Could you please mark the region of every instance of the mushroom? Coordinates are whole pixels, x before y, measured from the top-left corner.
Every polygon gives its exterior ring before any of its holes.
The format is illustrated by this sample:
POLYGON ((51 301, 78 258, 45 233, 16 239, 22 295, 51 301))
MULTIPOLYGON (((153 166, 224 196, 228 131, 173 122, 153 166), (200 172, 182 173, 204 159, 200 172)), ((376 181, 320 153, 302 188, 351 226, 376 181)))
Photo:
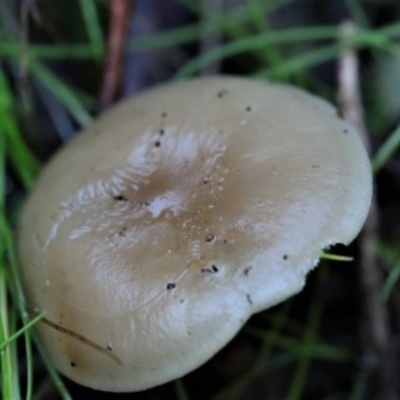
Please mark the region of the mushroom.
POLYGON ((19 227, 19 255, 24 286, 30 308, 46 313, 43 322, 37 328, 50 358, 63 374, 84 385, 105 391, 137 391, 161 384, 188 373, 209 359, 236 334, 251 315, 283 301, 303 289, 306 274, 317 264, 322 249, 337 243, 349 244, 358 234, 367 215, 372 190, 370 164, 361 140, 352 126, 328 103, 294 87, 233 77, 211 77, 167 85, 148 91, 120 104, 102 116, 57 154, 43 171, 22 212, 19 227))

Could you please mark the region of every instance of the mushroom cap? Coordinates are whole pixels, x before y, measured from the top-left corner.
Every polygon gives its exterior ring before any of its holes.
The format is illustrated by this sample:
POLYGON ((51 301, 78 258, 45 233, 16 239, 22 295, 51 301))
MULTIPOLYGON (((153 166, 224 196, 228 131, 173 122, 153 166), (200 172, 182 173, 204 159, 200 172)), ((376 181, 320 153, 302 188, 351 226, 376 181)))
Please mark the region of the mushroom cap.
POLYGON ((22 212, 19 229, 19 255, 24 286, 30 308, 45 312, 46 323, 40 323, 38 329, 46 350, 59 370, 73 380, 93 388, 110 391, 137 391, 161 384, 185 374, 208 360, 234 336, 252 314, 281 302, 301 290, 307 273, 317 264, 321 250, 335 243, 348 244, 358 234, 367 215, 372 191, 370 164, 361 140, 352 126, 341 118, 333 106, 294 87, 233 77, 212 77, 161 86, 122 103, 100 117, 78 137, 62 149, 43 171, 22 212))

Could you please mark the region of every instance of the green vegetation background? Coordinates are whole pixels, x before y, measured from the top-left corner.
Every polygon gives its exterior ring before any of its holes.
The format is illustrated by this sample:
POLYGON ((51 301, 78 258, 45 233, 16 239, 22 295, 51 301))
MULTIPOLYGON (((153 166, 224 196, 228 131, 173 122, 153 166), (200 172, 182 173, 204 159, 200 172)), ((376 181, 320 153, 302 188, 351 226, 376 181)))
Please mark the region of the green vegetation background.
MULTIPOLYGON (((43 161, 62 142, 56 132, 46 143, 46 151, 40 149, 43 133, 38 121, 43 110, 35 105, 38 87, 44 87, 69 117, 75 131, 89 125, 94 115, 97 102, 96 84, 78 85, 82 77, 74 75, 82 64, 84 71, 94 68, 98 87, 106 54, 108 1, 92 0, 59 1, 57 6, 66 9, 70 22, 63 41, 52 38, 43 27, 36 27, 38 38, 21 45, 24 28, 18 15, 9 15, 5 6, 0 7, 0 386, 3 399, 37 399, 45 383, 54 388, 60 398, 71 399, 69 389, 43 352, 32 327, 40 321, 41 315, 34 318, 28 314, 23 292, 19 281, 14 236, 15 221, 24 198, 34 183, 43 161), (67 62, 73 72, 60 74, 58 66, 67 62)), ((179 0, 192 14, 193 22, 129 41, 125 51, 137 54, 163 49, 178 51, 184 63, 174 71, 172 79, 186 79, 199 73, 203 68, 216 63, 229 71, 259 79, 271 79, 299 85, 332 101, 337 102, 337 84, 334 79, 336 61, 343 49, 341 27, 337 24, 327 23, 315 13, 306 20, 272 23, 285 8, 297 3, 299 8, 306 7, 305 2, 290 0, 243 0, 223 14, 210 13, 195 0, 179 0), (187 50, 187 46, 198 46, 204 38, 215 34, 222 35, 223 41, 206 51, 187 50)), ((209 396, 214 400, 245 398, 245 393, 258 378, 282 373, 288 379, 283 383, 277 378, 277 393, 285 393, 284 398, 291 400, 313 398, 313 367, 323 362, 327 371, 344 371, 336 390, 349 400, 366 399, 369 391, 368 368, 361 361, 356 329, 347 344, 331 343, 328 332, 331 308, 315 289, 311 295, 293 299, 281 306, 264 313, 245 327, 242 334, 256 349, 239 373, 225 376, 209 396)), ((361 76, 363 97, 373 155, 372 167, 378 182, 392 161, 395 165, 400 138, 400 86, 400 22, 396 21, 400 14, 400 5, 395 1, 368 1, 349 0, 341 2, 326 2, 326 7, 341 7, 341 13, 356 23, 357 28, 349 45, 361 54, 361 76)), ((388 232, 383 224, 376 252, 386 272, 381 295, 388 308, 400 276, 400 252, 396 244, 400 231, 397 225, 388 232)), ((329 276, 345 275, 355 268, 355 263, 339 263, 326 260, 309 284, 317 288, 329 276)), ((183 400, 195 399, 197 389, 192 380, 185 378, 172 383, 176 399, 183 400)), ((56 2, 38 1, 43 13, 52 16, 56 2)), ((340 304, 351 309, 355 319, 359 310, 350 297, 340 304)), ((309 1, 307 7, 316 7, 315 2, 309 1)), ((48 130, 57 131, 56 126, 47 126, 48 130)))

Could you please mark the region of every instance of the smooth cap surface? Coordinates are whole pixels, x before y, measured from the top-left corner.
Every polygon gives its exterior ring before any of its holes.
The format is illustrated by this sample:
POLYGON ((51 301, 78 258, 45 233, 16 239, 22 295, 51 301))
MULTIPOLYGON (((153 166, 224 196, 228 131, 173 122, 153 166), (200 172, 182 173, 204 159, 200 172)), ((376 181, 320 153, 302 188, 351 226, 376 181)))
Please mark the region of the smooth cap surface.
POLYGON ((111 391, 135 391, 158 385, 183 375, 209 359, 232 338, 252 314, 281 302, 303 289, 306 273, 316 265, 322 249, 336 243, 348 243, 357 235, 367 215, 371 194, 371 175, 369 161, 360 139, 351 125, 339 117, 336 109, 324 101, 293 87, 232 77, 215 77, 162 86, 124 102, 102 116, 59 153, 43 171, 22 213, 19 230, 19 252, 24 285, 30 308, 46 312, 45 318, 63 329, 40 323, 38 329, 49 355, 61 372, 76 381, 94 388, 111 391))

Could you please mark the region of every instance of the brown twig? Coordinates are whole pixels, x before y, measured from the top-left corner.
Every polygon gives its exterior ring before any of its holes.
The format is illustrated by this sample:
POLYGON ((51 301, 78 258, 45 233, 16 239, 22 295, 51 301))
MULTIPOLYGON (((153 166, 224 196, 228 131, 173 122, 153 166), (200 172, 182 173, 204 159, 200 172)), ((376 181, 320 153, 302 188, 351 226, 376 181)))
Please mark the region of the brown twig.
POLYGON ((100 93, 100 107, 103 109, 110 106, 116 95, 120 81, 122 61, 126 39, 127 30, 129 25, 130 11, 132 6, 133 0, 110 0, 111 11, 109 32, 107 58, 100 93))
MULTIPOLYGON (((360 330, 363 346, 364 355, 378 384, 378 389, 374 398, 384 400, 394 400, 399 398, 395 390, 394 360, 390 348, 390 333, 388 312, 380 295, 382 284, 382 275, 378 265, 375 248, 377 243, 379 212, 375 196, 373 196, 370 211, 360 239, 360 281, 364 298, 364 315, 360 323, 360 330)), ((338 76, 340 109, 344 116, 354 124, 361 136, 368 150, 370 151, 370 145, 366 128, 360 90, 358 56, 352 48, 351 43, 356 27, 352 22, 345 22, 341 25, 343 50, 339 59, 338 76)))

